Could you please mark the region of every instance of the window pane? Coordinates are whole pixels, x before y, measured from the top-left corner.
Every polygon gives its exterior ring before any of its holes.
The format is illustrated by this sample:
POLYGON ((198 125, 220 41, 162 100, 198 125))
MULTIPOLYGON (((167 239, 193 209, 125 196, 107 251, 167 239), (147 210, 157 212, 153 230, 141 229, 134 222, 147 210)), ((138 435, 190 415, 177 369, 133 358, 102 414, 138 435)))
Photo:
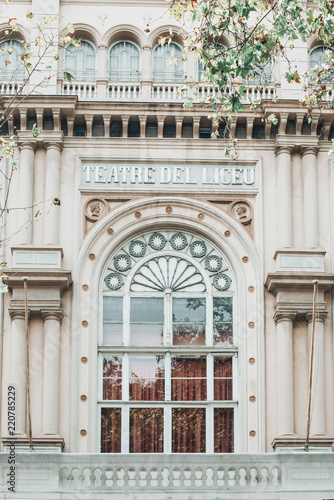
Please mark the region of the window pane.
POLYGON ((123 315, 123 301, 122 297, 103 297, 103 343, 111 345, 122 345, 123 315))
POLYGON ((121 358, 115 357, 110 357, 108 358, 104 358, 103 363, 103 400, 122 400, 122 363, 121 358))
POLYGON ((130 400, 145 401, 164 401, 164 384, 165 362, 163 357, 157 356, 130 356, 129 360, 130 364, 130 400))
POLYGON ((233 400, 233 394, 232 387, 233 389, 232 380, 232 357, 214 357, 214 400, 233 400))
POLYGON ((213 298, 213 329, 214 345, 233 345, 233 301, 232 297, 226 297, 224 298, 213 298))
POLYGON ((163 408, 134 408, 130 410, 130 453, 163 453, 163 408))
POLYGON ((121 408, 102 408, 101 415, 101 453, 121 453, 121 438, 122 434, 121 429, 121 408))
POLYGON ((131 298, 131 312, 130 341, 130 345, 163 345, 164 300, 161 298, 131 298))
POLYGON ((198 401, 207 399, 206 365, 206 357, 190 358, 176 357, 172 359, 171 369, 172 367, 172 401, 198 401))
POLYGON ((194 298, 187 298, 183 299, 175 298, 173 300, 173 345, 205 345, 206 299, 194 298))
POLYGON ((172 408, 172 453, 205 453, 206 449, 206 412, 205 408, 172 408))
POLYGON ((234 412, 233 408, 214 408, 214 453, 234 453, 234 412))

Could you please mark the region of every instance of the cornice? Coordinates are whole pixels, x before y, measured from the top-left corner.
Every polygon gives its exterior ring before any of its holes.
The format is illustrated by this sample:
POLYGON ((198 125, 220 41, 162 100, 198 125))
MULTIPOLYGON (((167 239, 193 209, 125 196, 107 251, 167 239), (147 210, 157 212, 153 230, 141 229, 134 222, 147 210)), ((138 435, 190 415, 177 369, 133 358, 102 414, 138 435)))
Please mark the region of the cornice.
POLYGON ((70 270, 69 271, 38 269, 31 270, 27 269, 18 269, 14 270, 10 270, 6 272, 7 277, 3 281, 7 284, 10 289, 23 287, 23 278, 28 277, 28 288, 38 288, 51 287, 60 289, 61 291, 69 289, 72 282, 70 270))
POLYGON ((334 285, 334 274, 322 273, 305 272, 302 274, 298 272, 278 272, 276 273, 268 273, 265 283, 267 290, 275 295, 276 295, 279 290, 298 287, 298 289, 313 290, 314 286, 313 281, 315 280, 319 281, 318 286, 319 291, 330 291, 334 285))

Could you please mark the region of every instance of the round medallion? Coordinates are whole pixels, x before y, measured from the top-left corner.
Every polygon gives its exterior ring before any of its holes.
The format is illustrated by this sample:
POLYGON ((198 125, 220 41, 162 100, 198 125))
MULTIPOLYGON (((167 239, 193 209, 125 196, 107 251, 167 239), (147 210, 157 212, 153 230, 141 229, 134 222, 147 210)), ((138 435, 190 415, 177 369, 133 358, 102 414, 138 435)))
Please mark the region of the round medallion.
POLYGON ((173 249, 178 251, 182 250, 187 246, 188 242, 186 237, 183 233, 179 232, 180 233, 175 233, 170 239, 170 243, 173 249))
POLYGON ((189 248, 190 248, 190 252, 193 257, 200 258, 205 256, 207 252, 207 248, 205 243, 202 241, 197 240, 192 243, 191 244, 189 248))
POLYGON ((148 243, 151 248, 155 250, 162 250, 165 246, 167 242, 167 241, 164 235, 160 233, 156 232, 150 236, 149 241, 148 243))
POLYGON ((221 291, 225 291, 226 290, 230 287, 231 281, 231 279, 225 274, 219 273, 214 277, 213 284, 217 290, 221 291))
POLYGON ((222 258, 216 255, 209 255, 205 260, 205 268, 209 271, 213 272, 217 272, 221 269, 222 265, 222 258))
POLYGON ((125 254, 120 254, 114 257, 114 264, 115 268, 119 271, 124 271, 122 272, 129 270, 131 267, 131 260, 129 256, 125 254))
POLYGON ((142 257, 145 255, 146 251, 146 244, 140 240, 132 240, 129 246, 129 253, 134 257, 142 257))
POLYGON ((122 287, 123 283, 123 279, 121 275, 118 273, 111 273, 105 278, 105 282, 108 288, 109 288, 112 290, 117 290, 122 287))

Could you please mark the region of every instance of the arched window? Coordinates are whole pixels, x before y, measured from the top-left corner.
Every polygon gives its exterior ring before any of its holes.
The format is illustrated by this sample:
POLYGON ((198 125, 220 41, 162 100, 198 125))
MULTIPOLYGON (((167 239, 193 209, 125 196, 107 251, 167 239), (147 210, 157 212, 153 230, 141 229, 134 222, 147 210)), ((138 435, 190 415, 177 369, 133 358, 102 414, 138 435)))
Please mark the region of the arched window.
POLYGON ((235 284, 229 265, 219 249, 202 238, 186 232, 173 231, 155 232, 151 231, 125 243, 109 258, 102 282, 101 327, 99 346, 100 374, 100 391, 98 404, 101 417, 101 453, 221 453, 234 451, 234 426, 237 403, 236 385, 233 374, 237 374, 237 349, 233 327, 235 284))
POLYGON ((96 67, 95 58, 95 49, 93 45, 89 42, 85 41, 81 41, 80 47, 75 47, 71 45, 68 45, 65 50, 65 71, 71 74, 76 80, 81 81, 90 81, 95 79, 95 71, 96 67))
POLYGON ((23 80, 25 75, 25 67, 23 62, 20 56, 24 53, 23 47, 21 42, 17 40, 5 40, 0 46, 1 51, 0 58, 0 80, 23 80))
POLYGON ((131 42, 125 41, 115 43, 110 49, 109 56, 109 81, 138 81, 140 78, 140 53, 138 47, 131 42))
POLYGON ((179 82, 183 81, 184 75, 184 65, 182 59, 182 48, 174 42, 169 44, 161 45, 156 46, 153 52, 153 80, 156 82, 179 82))
MULTIPOLYGON (((311 70, 317 67, 321 67, 326 61, 326 58, 334 55, 334 51, 330 48, 326 46, 318 46, 311 50, 310 55, 310 68, 311 70)), ((333 71, 327 71, 326 69, 322 75, 321 80, 326 83, 332 80, 333 76, 333 71)), ((315 75, 310 78, 313 80, 317 79, 315 75)))

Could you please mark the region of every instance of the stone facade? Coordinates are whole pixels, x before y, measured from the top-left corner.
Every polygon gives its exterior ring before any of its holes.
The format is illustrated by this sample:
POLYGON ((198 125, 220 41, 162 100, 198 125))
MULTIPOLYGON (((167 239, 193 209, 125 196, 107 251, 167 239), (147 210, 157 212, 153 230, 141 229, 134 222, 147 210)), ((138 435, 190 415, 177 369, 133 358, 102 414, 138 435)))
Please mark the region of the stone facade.
MULTIPOLYGON (((3 258, 8 264, 9 293, 2 295, 2 405, 1 418, 3 493, 7 493, 8 456, 13 445, 16 452, 17 499, 129 498, 148 499, 219 498, 310 499, 330 497, 333 483, 334 401, 332 290, 333 284, 333 165, 328 156, 332 134, 332 112, 326 109, 308 125, 298 101, 298 87, 283 80, 284 62, 274 68, 273 83, 265 89, 250 86, 244 108, 232 123, 232 131, 238 138, 238 160, 225 159, 226 139, 214 136, 207 106, 198 104, 186 109, 182 106, 182 80, 155 77, 152 55, 159 39, 173 24, 162 0, 87 1, 69 0, 46 2, 13 1, 9 8, 19 20, 19 35, 33 46, 34 35, 24 14, 28 9, 41 16, 57 16, 54 33, 65 34, 67 22, 72 21, 79 37, 94 47, 95 68, 86 81, 77 78, 70 84, 62 79, 67 51, 63 49, 50 85, 24 99, 10 121, 8 133, 18 129, 19 160, 9 195, 9 212, 3 225, 3 258), (131 400, 131 375, 128 364, 137 356, 164 358, 165 376, 164 401, 150 404, 164 412, 163 453, 131 454, 133 428, 127 414, 150 403, 131 400), (205 411, 204 454, 175 454, 173 408, 183 409, 183 402, 173 396, 173 358, 206 359, 206 396, 185 405, 205 411), (159 345, 132 340, 129 304, 133 297, 147 297, 164 300, 163 337, 159 345), (186 346, 175 343, 177 324, 170 303, 183 297, 207 301, 205 340, 186 346), (107 61, 110 48, 119 41, 128 41, 138 47, 140 72, 136 80, 113 79, 107 61), (101 411, 121 408, 120 453, 101 453, 101 411), (103 297, 124 299, 121 341, 105 343, 103 325, 118 323, 103 316, 103 297), (112 400, 104 396, 103 359, 123 359, 123 396, 112 400), (214 396, 214 359, 233 359, 233 396, 223 401, 214 396), (224 408, 234 411, 232 446, 234 453, 222 453, 217 443, 215 411, 224 408), (233 338, 220 336, 210 311, 216 300, 233 299, 233 338), (313 321, 315 325, 315 354, 309 452, 305 452, 309 387, 309 356, 313 321), (264 125, 246 103, 250 95, 259 97, 265 115, 277 114, 279 127, 264 125), (7 387, 15 387, 15 436, 8 434, 7 387), (150 275, 154 261, 177 274, 175 260, 193 273, 173 281, 167 271, 150 275), (29 327, 29 371, 26 358, 24 276, 27 284, 29 327), (29 427, 26 401, 28 371, 31 408, 32 447, 29 443, 29 427), (314 280, 318 281, 317 310, 313 319, 314 280), (33 120, 42 131, 36 139, 30 131, 33 120), (215 256, 216 268, 210 268, 209 256, 215 256)), ((308 45, 300 44, 293 55, 306 68, 315 40, 308 45)), ((190 80, 198 81, 196 56, 190 54, 183 68, 190 80)), ((5 103, 10 101, 16 83, 1 82, 5 103)), ((196 92, 202 98, 214 89, 199 83, 196 92)), ((175 39, 182 45, 183 31, 175 39)))

